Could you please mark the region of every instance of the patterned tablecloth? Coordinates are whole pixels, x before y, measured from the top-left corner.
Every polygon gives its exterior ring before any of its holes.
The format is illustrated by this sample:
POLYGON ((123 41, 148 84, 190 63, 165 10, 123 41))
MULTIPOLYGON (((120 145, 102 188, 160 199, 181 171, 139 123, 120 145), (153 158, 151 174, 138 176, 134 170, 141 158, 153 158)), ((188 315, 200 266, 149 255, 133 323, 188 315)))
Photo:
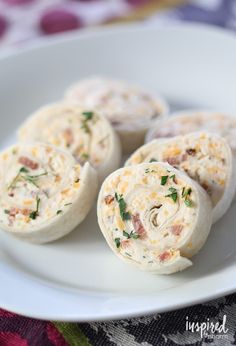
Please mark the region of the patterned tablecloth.
MULTIPOLYGON (((77 345, 120 346, 155 345, 159 346, 190 345, 220 345, 225 346, 236 345, 236 294, 211 302, 172 312, 134 319, 103 323, 95 323, 73 324, 38 321, 19 316, 0 310, 0 346, 56 346, 77 345), (200 323, 207 322, 220 323, 224 328, 223 333, 215 335, 211 333, 201 335, 201 330, 190 331, 186 326, 186 318, 192 322, 200 323)), ((53 34, 67 30, 79 29, 89 25, 105 24, 109 22, 120 22, 136 20, 142 20, 149 25, 164 24, 170 21, 191 21, 202 22, 236 30, 236 0, 195 0, 187 3, 180 0, 45 0, 0 0, 0 52, 11 47, 22 47, 27 43, 40 37, 53 34)))

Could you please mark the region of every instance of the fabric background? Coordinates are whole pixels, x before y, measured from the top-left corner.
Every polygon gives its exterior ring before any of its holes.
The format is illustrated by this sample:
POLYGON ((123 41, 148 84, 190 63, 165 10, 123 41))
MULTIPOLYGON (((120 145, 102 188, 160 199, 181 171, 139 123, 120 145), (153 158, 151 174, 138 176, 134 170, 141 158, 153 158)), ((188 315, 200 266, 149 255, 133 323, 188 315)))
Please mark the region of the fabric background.
MULTIPOLYGON (((97 346, 135 346, 139 345, 146 346, 171 346, 180 345, 201 346, 208 345, 223 346, 236 345, 236 294, 234 294, 211 302, 176 311, 140 318, 103 323, 92 323, 74 324, 38 321, 0 310, 0 346, 84 346, 92 345, 97 346), (227 334, 222 337, 215 335, 201 338, 200 332, 186 331, 186 315, 190 321, 200 322, 222 322, 224 314, 227 318, 227 334)), ((99 25, 114 22, 123 22, 137 20, 142 20, 145 25, 168 25, 168 21, 191 21, 208 23, 236 31, 236 0, 197 0, 189 2, 170 0, 79 0, 0 0, 0 52, 13 47, 20 48, 32 41, 35 41, 41 37, 69 30, 80 29, 86 26, 99 25)))

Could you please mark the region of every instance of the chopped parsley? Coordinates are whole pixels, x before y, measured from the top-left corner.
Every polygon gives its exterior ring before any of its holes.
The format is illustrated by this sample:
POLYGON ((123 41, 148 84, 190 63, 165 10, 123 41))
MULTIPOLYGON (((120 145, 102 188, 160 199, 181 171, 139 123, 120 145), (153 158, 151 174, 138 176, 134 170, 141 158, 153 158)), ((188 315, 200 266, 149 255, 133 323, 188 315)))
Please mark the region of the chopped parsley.
POLYGON ((57 215, 61 214, 63 211, 61 210, 57 210, 57 215))
POLYGON ((9 214, 11 212, 8 210, 4 210, 5 215, 6 214, 9 214))
POLYGON ((168 191, 172 192, 164 197, 168 197, 170 198, 175 202, 177 201, 178 195, 177 190, 175 188, 172 187, 168 189, 170 190, 168 191))
POLYGON ((184 202, 187 207, 191 207, 193 206, 193 202, 192 201, 189 197, 191 195, 192 189, 190 188, 185 188, 185 186, 182 190, 182 198, 184 198, 184 202))
POLYGON ((157 172, 155 170, 151 170, 151 172, 149 168, 147 168, 146 170, 145 168, 145 173, 150 173, 157 172))
POLYGON ((123 232, 123 236, 124 236, 128 239, 138 239, 140 237, 138 233, 133 231, 131 231, 130 235, 128 232, 124 231, 123 232))
POLYGON ((191 194, 192 190, 193 189, 189 188, 188 189, 184 187, 183 186, 182 193, 182 197, 185 198, 191 194))
POLYGON ((21 173, 29 173, 29 171, 26 167, 22 167, 19 171, 21 173))
POLYGON ((71 204, 73 203, 68 203, 63 206, 66 206, 73 205, 71 204))
POLYGON ((126 252, 125 251, 125 255, 129 256, 127 257, 132 257, 132 255, 126 252))
POLYGON ((91 120, 92 120, 94 113, 91 111, 86 111, 88 112, 84 112, 81 114, 85 117, 86 121, 91 120))
POLYGON ((36 202, 36 210, 31 212, 29 215, 29 219, 30 218, 34 220, 39 216, 39 209, 40 203, 41 201, 39 197, 37 197, 36 202))
POLYGON ((114 240, 117 248, 120 248, 121 245, 120 238, 115 238, 114 240))
POLYGON ((81 156, 82 158, 86 160, 90 158, 88 157, 90 157, 88 153, 83 153, 81 156))
POLYGON ((174 182, 175 178, 175 174, 174 174, 170 176, 170 180, 171 178, 174 182))
POLYGON ((123 221, 130 220, 131 217, 129 212, 126 211, 127 205, 123 197, 123 195, 118 195, 116 192, 115 194, 115 198, 119 205, 120 213, 121 217, 123 221))
POLYGON ((165 185, 167 183, 168 177, 169 176, 162 176, 161 179, 161 185, 165 185))
POLYGON ((149 163, 156 162, 158 161, 154 158, 151 158, 149 162, 149 163))
POLYGON ((94 115, 94 113, 90 111, 86 112, 83 112, 82 114, 83 118, 81 127, 86 133, 90 133, 91 132, 89 127, 88 125, 88 121, 92 120, 94 115))
POLYGON ((188 199, 185 199, 184 203, 185 203, 187 207, 192 207, 193 205, 193 204, 192 200, 191 200, 187 198, 188 199))

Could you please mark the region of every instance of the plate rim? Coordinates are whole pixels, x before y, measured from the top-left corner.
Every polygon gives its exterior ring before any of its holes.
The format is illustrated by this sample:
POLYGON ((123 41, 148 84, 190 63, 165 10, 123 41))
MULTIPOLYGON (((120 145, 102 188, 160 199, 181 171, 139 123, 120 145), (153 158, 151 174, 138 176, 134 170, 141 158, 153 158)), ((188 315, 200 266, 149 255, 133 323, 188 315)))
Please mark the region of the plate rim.
MULTIPOLYGON (((30 286, 37 287, 42 295, 46 292, 50 299, 50 295, 58 291, 56 295, 59 301, 64 295, 75 296, 71 289, 66 292, 60 292, 64 289, 58 286, 50 285, 45 281, 34 278, 32 275, 15 270, 7 265, 3 261, 0 265, 0 270, 3 282, 6 282, 5 287, 0 286, 0 307, 5 310, 32 318, 36 318, 40 320, 49 320, 63 322, 92 322, 116 320, 144 316, 175 310, 212 300, 236 292, 236 285, 229 281, 227 288, 223 288, 217 287, 214 293, 210 291, 204 294, 200 292, 189 300, 186 295, 182 301, 178 298, 175 303, 170 299, 167 305, 163 304, 158 306, 158 295, 154 295, 157 299, 153 306, 146 309, 144 307, 138 311, 132 307, 126 311, 120 312, 109 310, 109 303, 107 309, 101 310, 98 315, 81 313, 76 311, 63 313, 58 312, 50 313, 49 310, 37 312, 33 312, 33 307, 29 308, 30 303, 23 307, 22 303, 17 305, 15 301, 17 299, 14 295, 13 304, 9 298, 9 286, 14 288, 19 282, 18 277, 20 277, 20 284, 23 289, 30 286), (5 298, 8 294, 8 299, 5 298)), ((59 45, 63 45, 65 42, 74 41, 91 37, 99 37, 103 36, 123 33, 127 31, 131 32, 150 31, 189 30, 201 30, 204 32, 223 35, 226 37, 231 37, 236 43, 236 35, 229 30, 205 24, 189 23, 172 23, 167 26, 144 26, 140 24, 117 25, 99 28, 88 29, 84 29, 79 32, 66 33, 53 37, 42 39, 18 51, 15 50, 9 51, 0 55, 0 63, 7 59, 13 59, 21 55, 59 45)), ((225 277, 232 276, 230 273, 234 266, 229 266, 223 271, 221 280, 225 277)), ((217 282, 218 272, 217 272, 210 276, 211 279, 215 277, 217 282)), ((78 290, 76 290, 77 302, 85 296, 78 297, 78 290)), ((195 280, 185 283, 191 287, 195 280)), ((112 293, 111 298, 115 296, 117 300, 120 298, 112 293)), ((135 298, 145 298, 137 294, 135 298)), ((207 280, 204 276, 198 280, 207 280)), ((14 293, 11 288, 10 292, 14 293)), ((159 296, 163 295, 159 293, 159 296)))

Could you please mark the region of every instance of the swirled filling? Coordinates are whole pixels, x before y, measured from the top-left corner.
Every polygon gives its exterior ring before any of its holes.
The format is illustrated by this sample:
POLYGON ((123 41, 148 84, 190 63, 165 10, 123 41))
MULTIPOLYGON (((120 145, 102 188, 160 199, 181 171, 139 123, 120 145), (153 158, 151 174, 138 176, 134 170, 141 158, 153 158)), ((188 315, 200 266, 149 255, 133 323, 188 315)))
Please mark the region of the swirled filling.
POLYGON ((92 78, 80 82, 70 89, 67 94, 67 99, 76 101, 79 104, 90 109, 95 109, 102 112, 109 120, 115 128, 121 128, 131 124, 137 126, 147 126, 147 121, 153 120, 166 111, 165 106, 162 101, 157 99, 146 91, 142 90, 137 87, 129 85, 121 81, 110 80, 108 79, 92 78))
POLYGON ((64 213, 74 201, 80 188, 80 180, 81 166, 75 164, 73 157, 46 145, 35 145, 26 146, 16 146, 0 154, 0 184, 1 188, 0 205, 0 223, 17 230, 26 230, 34 226, 38 226, 64 213))
POLYGON ((163 162, 167 162, 173 166, 185 172, 193 179, 199 183, 206 191, 210 197, 214 207, 222 197, 228 179, 230 163, 229 150, 227 144, 220 137, 205 133, 198 133, 196 134, 188 135, 181 137, 176 137, 168 140, 151 142, 137 150, 128 162, 128 164, 137 164, 143 162, 158 161, 163 162))
POLYGON ((201 131, 207 131, 218 134, 222 136, 228 140, 235 157, 236 155, 236 121, 235 117, 220 113, 208 112, 199 112, 184 112, 177 115, 164 120, 153 132, 150 140, 157 138, 167 137, 171 137, 188 134, 192 132, 201 131))
POLYGON ((111 143, 111 131, 109 126, 106 121, 93 111, 84 111, 76 107, 72 107, 65 105, 53 105, 40 111, 28 121, 26 123, 19 132, 22 141, 31 140, 48 143, 69 151, 82 166, 87 160, 96 168, 103 164, 107 157, 111 143))
MULTIPOLYGON (((149 265, 166 261, 170 261, 179 255, 179 248, 184 241, 194 226, 196 218, 198 205, 198 201, 195 189, 185 183, 185 181, 170 170, 154 164, 150 164, 146 168, 142 165, 125 168, 122 174, 115 176, 107 181, 103 189, 102 207, 102 215, 104 223, 107 227, 107 234, 113 245, 121 256, 131 259, 136 262, 149 265)), ((191 242, 187 245, 191 248, 191 242)))

